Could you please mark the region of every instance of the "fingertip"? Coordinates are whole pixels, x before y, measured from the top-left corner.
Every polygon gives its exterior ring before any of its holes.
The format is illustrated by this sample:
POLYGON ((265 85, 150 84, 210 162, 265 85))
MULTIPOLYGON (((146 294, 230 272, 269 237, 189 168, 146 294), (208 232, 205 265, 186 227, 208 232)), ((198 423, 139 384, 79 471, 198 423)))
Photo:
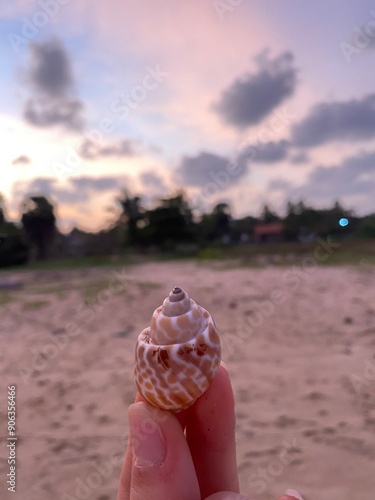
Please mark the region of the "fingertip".
POLYGON ((289 489, 284 493, 288 496, 294 499, 299 500, 304 500, 302 496, 297 490, 293 489, 289 489))
POLYGON ((228 371, 227 368, 227 366, 223 360, 221 360, 220 365, 227 371, 228 371))
POLYGON ((278 499, 279 500, 304 500, 301 494, 296 490, 292 489, 288 489, 283 496, 278 499))
POLYGON ((287 495, 283 495, 283 496, 278 498, 277 500, 298 500, 298 498, 293 496, 287 495))
POLYGON ((134 403, 145 402, 146 402, 146 401, 143 397, 138 391, 136 394, 134 403))
POLYGON ((134 458, 134 465, 142 468, 146 468, 158 465, 163 465, 166 453, 166 448, 161 428, 155 413, 150 406, 143 402, 139 402, 129 406, 128 413, 132 446, 134 458))

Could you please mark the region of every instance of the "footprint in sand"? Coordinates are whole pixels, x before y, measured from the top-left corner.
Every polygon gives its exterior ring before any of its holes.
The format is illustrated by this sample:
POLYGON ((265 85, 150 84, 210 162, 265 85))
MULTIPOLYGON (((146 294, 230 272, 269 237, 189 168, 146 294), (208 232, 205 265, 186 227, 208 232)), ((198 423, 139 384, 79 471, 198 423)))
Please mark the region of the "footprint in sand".
POLYGON ((328 398, 326 395, 317 391, 312 391, 314 392, 310 392, 306 397, 306 399, 309 399, 313 401, 323 400, 327 400, 328 398))
POLYGON ((111 418, 107 415, 100 415, 102 416, 98 417, 98 423, 101 425, 105 425, 110 423, 111 422, 111 418))
POLYGON ((275 423, 275 426, 281 428, 289 427, 294 426, 297 424, 297 419, 293 418, 294 417, 289 417, 285 415, 282 415, 278 417, 275 423))

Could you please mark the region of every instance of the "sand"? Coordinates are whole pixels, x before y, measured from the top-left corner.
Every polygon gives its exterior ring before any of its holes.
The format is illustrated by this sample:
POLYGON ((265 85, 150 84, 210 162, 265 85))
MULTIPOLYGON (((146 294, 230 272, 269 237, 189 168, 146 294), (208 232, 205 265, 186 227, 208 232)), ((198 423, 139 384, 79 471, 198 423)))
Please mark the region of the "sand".
POLYGON ((272 500, 289 488, 297 488, 309 500, 374 500, 375 494, 375 273, 373 268, 326 267, 306 266, 302 269, 273 267, 259 269, 241 268, 219 262, 206 264, 184 263, 143 264, 126 268, 59 271, 28 271, 11 273, 25 283, 23 290, 0 294, 0 436, 0 497, 27 500, 75 499, 106 500, 115 499, 120 468, 128 431, 126 411, 135 394, 132 378, 133 351, 137 335, 149 322, 152 312, 175 284, 183 286, 195 300, 211 312, 222 334, 223 356, 232 380, 236 400, 238 463, 242 491, 260 500, 272 500), (17 494, 7 493, 4 477, 8 470, 6 440, 6 385, 16 385, 17 419, 17 494))

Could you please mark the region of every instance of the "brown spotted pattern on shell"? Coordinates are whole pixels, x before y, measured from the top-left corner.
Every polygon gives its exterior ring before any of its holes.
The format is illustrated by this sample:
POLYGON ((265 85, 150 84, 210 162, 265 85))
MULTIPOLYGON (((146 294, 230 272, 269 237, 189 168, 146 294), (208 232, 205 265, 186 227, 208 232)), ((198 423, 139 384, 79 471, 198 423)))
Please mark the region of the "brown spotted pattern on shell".
POLYGON ((207 390, 220 364, 221 356, 221 348, 220 341, 213 318, 205 309, 197 304, 180 287, 175 287, 160 307, 155 310, 152 317, 150 326, 141 332, 138 338, 135 353, 135 360, 134 377, 138 390, 149 403, 156 407, 177 412, 189 407, 207 390))

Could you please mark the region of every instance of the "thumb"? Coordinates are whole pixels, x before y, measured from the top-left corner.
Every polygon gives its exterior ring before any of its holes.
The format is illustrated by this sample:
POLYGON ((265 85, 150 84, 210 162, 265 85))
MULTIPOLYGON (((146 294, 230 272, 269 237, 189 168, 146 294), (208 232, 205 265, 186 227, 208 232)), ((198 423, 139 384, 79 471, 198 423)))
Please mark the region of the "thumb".
POLYGON ((143 401, 130 406, 128 411, 130 428, 131 452, 132 458, 130 488, 129 500, 172 500, 177 498, 181 500, 200 500, 199 486, 193 463, 183 430, 176 417, 169 413, 155 408, 143 401))

